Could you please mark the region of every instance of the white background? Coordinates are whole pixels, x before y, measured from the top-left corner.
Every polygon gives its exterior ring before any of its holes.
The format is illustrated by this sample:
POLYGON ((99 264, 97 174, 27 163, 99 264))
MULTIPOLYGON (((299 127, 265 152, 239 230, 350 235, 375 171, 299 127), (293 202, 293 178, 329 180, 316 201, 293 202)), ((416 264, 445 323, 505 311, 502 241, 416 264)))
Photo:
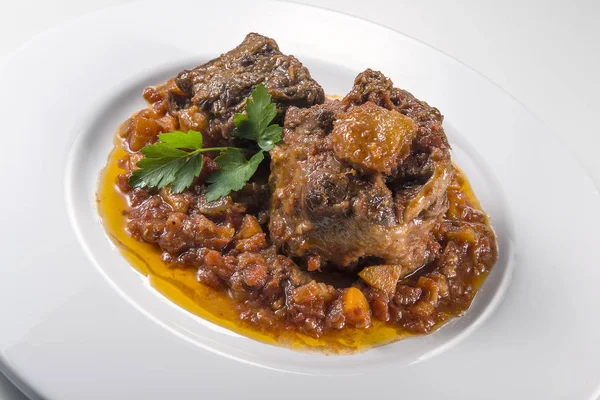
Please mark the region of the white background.
MULTIPOLYGON (((599 188, 600 186, 600 130, 598 121, 600 113, 600 0, 547 1, 539 0, 391 0, 350 1, 346 0, 302 0, 298 2, 316 5, 358 16, 392 28, 429 44, 460 60, 489 78, 510 93, 545 123, 580 161, 599 188)), ((70 18, 108 6, 123 3, 128 0, 0 0, 0 60, 7 56, 36 34, 53 27, 70 18)), ((0 374, 0 400, 26 400, 0 374)), ((543 166, 532 165, 530 171, 522 171, 535 179, 536 172, 543 166)))

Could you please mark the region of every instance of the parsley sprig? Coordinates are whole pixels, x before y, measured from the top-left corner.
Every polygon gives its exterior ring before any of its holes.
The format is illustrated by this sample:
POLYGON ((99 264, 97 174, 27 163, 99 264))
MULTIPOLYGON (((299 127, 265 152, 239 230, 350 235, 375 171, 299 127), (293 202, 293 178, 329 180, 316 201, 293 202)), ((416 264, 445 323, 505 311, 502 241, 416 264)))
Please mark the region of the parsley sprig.
POLYGON ((253 175, 264 158, 264 153, 269 151, 281 140, 282 128, 276 124, 270 124, 277 114, 276 105, 271 102, 271 97, 264 85, 259 84, 252 93, 245 106, 246 114, 235 114, 234 121, 236 132, 239 137, 254 141, 258 144, 259 150, 248 160, 243 153, 251 150, 232 147, 221 147, 203 148, 203 138, 201 133, 191 130, 186 133, 181 131, 159 134, 157 143, 146 146, 140 150, 145 157, 136 164, 138 168, 132 174, 129 180, 130 187, 150 187, 160 189, 170 184, 172 193, 180 193, 192 185, 194 178, 199 176, 203 167, 203 158, 202 153, 220 151, 220 155, 214 160, 220 169, 212 173, 207 180, 209 184, 205 193, 207 201, 213 201, 230 194, 230 192, 240 190, 253 175))

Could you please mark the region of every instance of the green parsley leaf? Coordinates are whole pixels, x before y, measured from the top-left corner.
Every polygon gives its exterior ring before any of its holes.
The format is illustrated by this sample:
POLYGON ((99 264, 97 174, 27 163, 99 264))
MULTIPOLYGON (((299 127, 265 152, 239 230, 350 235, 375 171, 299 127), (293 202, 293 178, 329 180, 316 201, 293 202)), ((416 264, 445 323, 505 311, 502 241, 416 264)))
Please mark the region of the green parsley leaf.
POLYGON ((207 187, 206 194, 206 201, 213 201, 228 195, 232 191, 236 191, 242 189, 247 181, 251 178, 264 158, 263 150, 258 152, 248 160, 247 160, 239 149, 230 148, 214 159, 220 170, 214 172, 209 176, 208 181, 211 184, 207 187))
POLYGON ((171 183, 173 193, 180 193, 192 184, 194 177, 199 176, 203 163, 201 152, 211 150, 202 148, 203 140, 202 136, 199 132, 191 130, 187 133, 177 131, 158 135, 159 142, 146 146, 140 150, 145 157, 137 163, 138 169, 133 172, 128 184, 133 187, 154 187, 160 189, 171 183))
POLYGON ((130 186, 135 187, 142 187, 146 186, 159 188, 159 189, 171 183, 175 180, 176 174, 182 167, 185 163, 185 158, 180 158, 166 157, 164 158, 143 158, 136 164, 140 169, 134 171, 129 181, 130 186))
POLYGON ((276 143, 280 141, 282 137, 282 128, 278 125, 274 124, 267 127, 261 136, 259 140, 259 145, 262 149, 266 151, 270 151, 274 147, 276 143))
POLYGON ((201 149, 203 146, 203 137, 201 133, 193 130, 191 130, 186 133, 180 131, 176 131, 168 133, 159 134, 158 137, 160 141, 168 145, 181 149, 183 148, 195 150, 196 149, 201 149))
POLYGON ((277 112, 276 105, 271 102, 271 97, 263 84, 259 84, 254 90, 251 97, 247 100, 245 109, 247 114, 234 114, 234 123, 237 129, 237 133, 239 137, 251 140, 256 141, 261 149, 265 151, 269 151, 273 148, 275 144, 281 140, 282 128, 276 124, 269 125, 276 116, 277 112))
POLYGON ((165 143, 159 143, 154 144, 146 146, 140 150, 143 155, 147 158, 163 158, 168 157, 179 158, 185 156, 187 156, 187 152, 173 147, 165 143))
POLYGON ((171 189, 173 193, 181 193, 191 185, 195 177, 199 176, 203 166, 203 158, 201 154, 193 154, 177 172, 175 176, 175 180, 171 183, 171 189))

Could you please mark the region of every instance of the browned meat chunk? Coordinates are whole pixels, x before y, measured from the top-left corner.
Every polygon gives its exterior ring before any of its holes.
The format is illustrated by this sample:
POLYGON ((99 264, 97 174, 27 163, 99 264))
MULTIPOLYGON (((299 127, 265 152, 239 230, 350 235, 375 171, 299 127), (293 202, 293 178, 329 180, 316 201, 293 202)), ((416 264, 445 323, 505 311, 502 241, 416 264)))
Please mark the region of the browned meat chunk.
MULTIPOLYGON (((282 121, 287 107, 291 106, 306 107, 322 103, 324 99, 324 92, 320 85, 312 79, 308 70, 293 56, 284 55, 274 40, 255 33, 249 33, 240 45, 219 57, 193 69, 181 72, 175 79, 177 86, 185 95, 175 99, 175 106, 179 105, 183 109, 180 113, 180 119, 193 121, 195 113, 204 113, 208 122, 203 132, 205 141, 214 144, 232 141, 233 114, 243 112, 246 99, 258 84, 264 84, 272 97, 272 101, 277 103, 279 116, 278 122, 282 121), (191 114, 183 110, 193 109, 191 114)), ((196 117, 196 120, 204 120, 196 117)))
POLYGON ((442 117, 437 110, 418 100, 408 93, 393 87, 391 81, 378 72, 367 70, 359 75, 351 92, 343 101, 333 101, 307 109, 290 108, 285 119, 283 142, 271 152, 272 159, 270 180, 273 191, 270 225, 271 240, 291 256, 317 255, 323 261, 341 267, 352 267, 365 257, 376 258, 381 264, 398 265, 405 275, 432 259, 439 247, 431 234, 439 224, 447 208, 446 190, 454 176, 447 141, 441 126, 442 117))

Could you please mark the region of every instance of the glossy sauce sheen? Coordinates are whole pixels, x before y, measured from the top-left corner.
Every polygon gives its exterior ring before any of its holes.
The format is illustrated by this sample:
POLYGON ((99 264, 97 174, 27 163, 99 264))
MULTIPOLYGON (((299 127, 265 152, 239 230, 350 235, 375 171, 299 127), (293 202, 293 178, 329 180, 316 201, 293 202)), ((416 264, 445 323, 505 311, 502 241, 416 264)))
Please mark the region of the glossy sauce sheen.
MULTIPOLYGON (((411 335, 397 325, 380 321, 374 319, 371 327, 367 329, 346 328, 339 330, 327 330, 319 339, 294 330, 264 330, 240 320, 235 308, 237 302, 229 297, 227 292, 214 289, 198 282, 196 278, 196 267, 170 266, 162 260, 160 248, 156 245, 139 241, 129 235, 125 228, 129 206, 126 197, 121 194, 116 185, 117 176, 124 172, 117 164, 126 154, 122 147, 122 143, 119 139, 108 160, 107 166, 101 173, 97 197, 99 213, 106 231, 121 253, 136 270, 147 277, 152 287, 171 301, 192 313, 211 322, 253 339, 270 344, 287 346, 294 349, 316 351, 335 354, 361 351, 398 340, 411 335)), ((467 180, 460 171, 457 180, 461 186, 461 192, 465 195, 470 206, 479 209, 479 204, 467 180)), ((488 273, 476 276, 471 285, 476 291, 488 273)), ((446 321, 440 321, 436 327, 441 325, 446 321)))

